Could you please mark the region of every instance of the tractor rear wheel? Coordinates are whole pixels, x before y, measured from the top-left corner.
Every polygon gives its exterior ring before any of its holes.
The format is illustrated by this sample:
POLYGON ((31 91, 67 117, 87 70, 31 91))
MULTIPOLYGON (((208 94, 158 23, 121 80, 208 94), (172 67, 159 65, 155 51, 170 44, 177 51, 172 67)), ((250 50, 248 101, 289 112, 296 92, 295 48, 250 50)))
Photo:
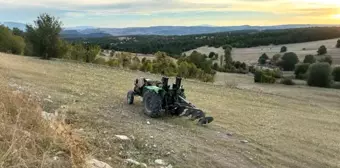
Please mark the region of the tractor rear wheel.
POLYGON ((162 97, 157 93, 151 90, 149 90, 145 92, 143 96, 144 112, 146 115, 152 118, 157 118, 162 116, 162 97))
POLYGON ((133 104, 134 100, 134 91, 129 91, 127 94, 127 102, 129 105, 133 104))

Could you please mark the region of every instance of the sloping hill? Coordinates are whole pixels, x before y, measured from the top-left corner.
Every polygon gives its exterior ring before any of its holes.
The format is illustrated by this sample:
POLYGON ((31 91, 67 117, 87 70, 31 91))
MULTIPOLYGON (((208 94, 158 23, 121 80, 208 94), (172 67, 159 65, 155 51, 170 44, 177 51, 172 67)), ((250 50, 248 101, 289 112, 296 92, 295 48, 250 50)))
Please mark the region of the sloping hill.
POLYGON ((123 162, 129 158, 145 163, 150 167, 159 167, 153 162, 157 159, 161 159, 175 167, 201 168, 208 167, 214 168, 229 167, 301 167, 305 168, 336 167, 340 164, 338 159, 340 135, 338 122, 340 118, 340 90, 304 87, 300 86, 268 85, 253 84, 252 76, 228 74, 218 74, 216 84, 203 83, 191 80, 184 80, 183 84, 186 89, 188 99, 209 114, 215 117, 215 121, 207 127, 198 127, 186 119, 180 118, 165 117, 161 119, 151 119, 143 115, 141 100, 137 97, 135 105, 131 106, 125 103, 126 92, 132 88, 135 78, 143 76, 155 79, 161 79, 158 75, 93 65, 60 61, 46 61, 35 58, 1 54, 0 73, 5 74, 11 81, 35 95, 44 98, 50 96, 50 101, 41 102, 45 110, 51 111, 62 106, 69 110, 65 113, 68 120, 90 144, 90 149, 97 158, 106 162, 115 167, 130 167, 123 162), (120 141, 114 135, 127 135, 131 141, 120 141))
MULTIPOLYGON (((333 56, 333 62, 336 64, 340 64, 340 49, 335 47, 338 39, 331 39, 329 40, 314 41, 312 42, 300 43, 280 45, 275 45, 263 46, 248 48, 234 48, 232 52, 232 56, 234 60, 239 61, 250 63, 257 62, 259 57, 264 53, 271 57, 276 54, 281 54, 280 50, 282 46, 286 46, 288 48, 288 52, 295 52, 298 56, 301 62, 304 58, 308 54, 316 55, 318 49, 321 45, 325 45, 328 51, 327 55, 333 56)), ((204 54, 209 55, 210 52, 214 52, 220 55, 224 55, 224 50, 221 48, 217 48, 205 46, 185 52, 183 52, 187 55, 191 54, 195 50, 199 52, 204 54)))

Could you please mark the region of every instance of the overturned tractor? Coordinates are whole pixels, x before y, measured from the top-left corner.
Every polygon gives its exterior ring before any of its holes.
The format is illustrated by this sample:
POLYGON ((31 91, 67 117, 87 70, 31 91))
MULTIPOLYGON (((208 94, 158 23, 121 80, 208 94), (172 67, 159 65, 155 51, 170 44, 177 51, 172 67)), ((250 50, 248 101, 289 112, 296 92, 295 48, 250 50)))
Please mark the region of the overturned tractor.
POLYGON ((135 86, 133 90, 128 92, 127 97, 127 104, 133 104, 134 100, 134 96, 141 96, 143 99, 144 109, 144 113, 150 117, 157 118, 167 114, 181 116, 185 116, 190 117, 191 120, 198 120, 198 124, 202 125, 207 124, 213 121, 213 117, 206 117, 204 112, 196 107, 191 103, 185 99, 184 89, 181 83, 182 79, 180 77, 176 77, 176 82, 172 86, 168 84, 169 78, 163 77, 161 81, 154 81, 149 79, 141 78, 135 80, 135 86))

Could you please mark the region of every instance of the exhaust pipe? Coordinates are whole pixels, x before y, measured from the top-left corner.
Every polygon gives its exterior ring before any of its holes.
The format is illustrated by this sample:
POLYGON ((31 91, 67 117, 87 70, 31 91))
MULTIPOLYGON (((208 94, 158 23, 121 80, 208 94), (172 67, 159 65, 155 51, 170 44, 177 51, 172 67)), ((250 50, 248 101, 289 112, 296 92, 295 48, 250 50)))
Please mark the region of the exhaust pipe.
POLYGON ((162 77, 162 81, 163 87, 164 90, 168 90, 168 82, 169 78, 167 77, 162 77))
POLYGON ((176 77, 176 89, 179 89, 181 87, 181 83, 182 79, 181 77, 176 77))

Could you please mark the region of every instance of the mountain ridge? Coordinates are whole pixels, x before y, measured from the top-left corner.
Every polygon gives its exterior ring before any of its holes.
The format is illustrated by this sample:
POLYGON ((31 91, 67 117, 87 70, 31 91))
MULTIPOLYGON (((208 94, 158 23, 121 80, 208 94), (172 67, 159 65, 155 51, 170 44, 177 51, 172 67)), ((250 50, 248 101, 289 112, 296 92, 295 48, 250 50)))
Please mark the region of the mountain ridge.
MULTIPOLYGON (((289 29, 297 28, 316 27, 321 27, 340 26, 335 24, 282 24, 284 25, 261 26, 242 25, 238 26, 213 26, 209 25, 189 26, 160 26, 138 27, 114 28, 104 28, 89 26, 64 27, 61 35, 66 38, 81 37, 93 37, 116 36, 143 35, 185 35, 202 34, 223 32, 245 30, 257 30, 261 31, 266 30, 289 29)), ((2 24, 12 29, 12 28, 16 27, 24 31, 26 26, 22 23, 16 22, 0 22, 2 24)))

